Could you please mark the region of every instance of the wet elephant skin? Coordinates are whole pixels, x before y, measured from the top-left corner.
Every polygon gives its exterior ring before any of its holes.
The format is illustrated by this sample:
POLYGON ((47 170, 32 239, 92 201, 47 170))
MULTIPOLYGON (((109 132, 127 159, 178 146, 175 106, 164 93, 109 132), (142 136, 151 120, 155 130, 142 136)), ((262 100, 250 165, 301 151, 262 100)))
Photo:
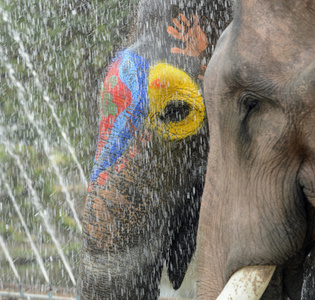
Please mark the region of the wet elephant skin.
POLYGON ((250 265, 276 265, 277 269, 262 299, 314 299, 314 216, 315 194, 315 14, 315 1, 270 1, 240 0, 235 2, 233 21, 221 36, 207 69, 204 84, 204 95, 209 118, 210 146, 205 187, 202 201, 197 243, 198 287, 198 299, 216 299, 231 275, 240 268, 250 265))
POLYGON ((166 261, 169 277, 175 289, 180 286, 195 248, 201 197, 203 190, 209 146, 208 122, 202 95, 203 74, 219 35, 229 22, 230 4, 214 1, 141 1, 138 11, 138 16, 131 46, 119 52, 107 71, 100 99, 100 121, 99 138, 84 212, 79 290, 80 299, 158 299, 162 264, 166 261))

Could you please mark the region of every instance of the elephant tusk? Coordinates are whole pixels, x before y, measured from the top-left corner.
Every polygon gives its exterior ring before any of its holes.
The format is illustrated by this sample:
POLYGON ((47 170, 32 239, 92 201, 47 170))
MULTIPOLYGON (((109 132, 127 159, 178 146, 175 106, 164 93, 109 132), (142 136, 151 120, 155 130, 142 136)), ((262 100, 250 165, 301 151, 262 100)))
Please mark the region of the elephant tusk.
POLYGON ((219 296, 216 300, 259 300, 266 289, 269 283, 276 268, 276 266, 247 266, 237 271, 229 280, 225 286, 223 290, 219 296))

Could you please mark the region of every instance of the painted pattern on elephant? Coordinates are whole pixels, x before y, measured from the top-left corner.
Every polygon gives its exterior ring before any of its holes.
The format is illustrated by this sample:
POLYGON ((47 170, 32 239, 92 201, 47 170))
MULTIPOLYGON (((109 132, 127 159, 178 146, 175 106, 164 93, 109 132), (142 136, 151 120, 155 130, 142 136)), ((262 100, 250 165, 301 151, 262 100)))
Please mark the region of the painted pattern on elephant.
MULTIPOLYGON (((215 5, 211 1, 206 5, 182 5, 181 3, 159 0, 157 1, 141 1, 138 11, 138 22, 133 43, 119 54, 108 69, 103 85, 100 102, 100 119, 99 138, 84 212, 80 274, 79 294, 82 299, 157 299, 159 295, 159 286, 163 264, 166 263, 167 272, 174 289, 179 288, 195 250, 199 213, 200 201, 203 189, 209 144, 207 118, 202 93, 202 75, 220 30, 206 31, 210 18, 207 14, 208 9, 215 5)), ((213 14, 213 18, 228 20, 229 10, 220 4, 220 11, 213 14)))
POLYGON ((201 127, 205 116, 205 110, 199 86, 194 82, 190 76, 181 70, 165 63, 159 63, 149 68, 146 60, 125 49, 111 66, 105 79, 100 104, 100 127, 99 138, 91 180, 92 181, 99 177, 104 178, 106 169, 117 162, 147 117, 148 126, 154 128, 165 138, 173 140, 179 140, 196 133, 201 127), (176 123, 178 117, 184 118, 176 123))
POLYGON ((177 39, 186 43, 186 47, 183 49, 177 47, 173 47, 171 50, 172 53, 177 53, 186 55, 191 56, 199 56, 207 47, 209 43, 208 39, 205 33, 204 33, 199 25, 199 20, 198 16, 194 15, 192 16, 192 20, 188 20, 183 14, 180 14, 180 18, 181 22, 176 18, 173 19, 173 22, 176 28, 170 25, 167 29, 167 32, 177 39))
POLYGON ((147 114, 149 105, 147 95, 147 79, 148 63, 141 57, 125 49, 116 59, 116 61, 110 68, 109 73, 105 79, 100 105, 101 109, 100 113, 101 117, 100 125, 99 140, 94 164, 91 176, 91 181, 95 180, 101 172, 106 170, 109 166, 113 165, 126 149, 130 141, 134 136, 136 131, 138 130, 147 114))

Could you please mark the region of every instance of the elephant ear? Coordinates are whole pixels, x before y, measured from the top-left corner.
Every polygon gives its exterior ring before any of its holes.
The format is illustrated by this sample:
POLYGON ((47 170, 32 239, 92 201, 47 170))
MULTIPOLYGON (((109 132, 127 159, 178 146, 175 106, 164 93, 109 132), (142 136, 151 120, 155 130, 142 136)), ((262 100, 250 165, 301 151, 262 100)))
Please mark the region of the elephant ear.
POLYGON ((185 276, 187 270, 190 263, 196 247, 196 241, 198 222, 198 217, 194 220, 190 219, 183 223, 181 227, 176 231, 172 241, 166 261, 167 271, 170 281, 174 289, 178 289, 181 285, 185 276))

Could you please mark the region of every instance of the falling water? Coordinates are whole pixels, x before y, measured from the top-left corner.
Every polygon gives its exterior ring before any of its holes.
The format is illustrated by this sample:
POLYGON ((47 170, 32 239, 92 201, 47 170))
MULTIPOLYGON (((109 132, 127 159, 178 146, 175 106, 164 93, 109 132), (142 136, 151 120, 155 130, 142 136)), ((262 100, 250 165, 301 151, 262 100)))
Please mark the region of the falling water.
POLYGON ((0 169, 0 177, 4 184, 8 192, 10 198, 17 213, 25 231, 29 241, 31 245, 31 247, 35 255, 37 261, 44 276, 47 283, 49 283, 49 277, 45 268, 44 265, 43 261, 39 253, 35 244, 34 243, 29 230, 23 217, 19 207, 14 197, 11 189, 10 186, 5 178, 5 171, 0 169))
MULTIPOLYGON (((85 188, 87 188, 88 184, 83 171, 82 167, 77 158, 73 148, 71 145, 66 133, 61 125, 60 120, 55 111, 54 105, 52 101, 43 87, 40 80, 38 75, 31 62, 30 58, 28 54, 25 50, 24 46, 20 38, 18 33, 13 29, 10 24, 8 14, 0 7, 0 12, 3 17, 3 21, 7 23, 7 27, 10 35, 13 37, 14 41, 18 43, 19 47, 19 52, 21 56, 25 61, 27 67, 28 67, 35 79, 35 83, 39 90, 39 91, 43 93, 43 98, 48 105, 51 111, 53 117, 67 146, 68 149, 79 170, 81 179, 84 184, 85 188)), ((18 82, 14 77, 14 71, 10 65, 9 67, 7 62, 6 66, 8 67, 10 76, 13 82, 18 82)), ((1 49, 0 56, 5 60, 5 56, 1 49)), ((65 192, 64 185, 62 185, 64 193, 65 192)), ((80 230, 81 230, 80 222, 78 222, 79 226, 80 230)), ((18 84, 17 87, 20 88, 21 84, 18 84)), ((73 205, 69 203, 73 210, 73 205)), ((25 101, 23 104, 26 105, 25 101)), ((76 216, 76 221, 78 221, 77 218, 76 216)))
MULTIPOLYGON (((3 0, 0 5, 0 74, 1 78, 0 93, 0 173, 0 232, 19 274, 24 286, 29 286, 34 292, 44 292, 47 286, 44 282, 60 293, 73 294, 78 268, 82 210, 88 184, 86 180, 94 154, 95 141, 93 137, 97 132, 97 111, 96 107, 98 87, 96 79, 102 81, 102 75, 109 59, 109 40, 114 33, 114 41, 120 41, 117 31, 120 25, 115 16, 121 12, 117 10, 122 5, 115 3, 109 4, 75 0, 57 1, 52 6, 49 0, 37 2, 27 2, 19 0, 3 0), (100 22, 115 32, 109 34, 100 27, 100 22), (73 36, 64 38, 63 34, 78 29, 73 36), (86 18, 90 18, 93 22, 86 22, 86 18), (97 11, 102 6, 102 12, 97 11), (95 41, 97 31, 99 35, 95 41)), ((0 289, 12 288, 16 289, 16 284, 9 279, 13 270, 0 250, 0 289)), ((124 6, 130 7, 128 0, 124 6)))
POLYGON ((6 147, 8 153, 15 161, 27 185, 28 189, 31 193, 32 197, 31 198, 32 202, 40 216, 48 234, 50 235, 55 246, 65 266, 68 273, 73 284, 76 285, 76 282, 70 266, 67 259, 64 254, 61 246, 59 242, 56 237, 55 233, 52 227, 49 216, 43 209, 36 191, 33 187, 32 182, 25 170, 22 163, 21 163, 20 159, 17 155, 13 153, 11 145, 5 141, 3 142, 6 147))
POLYGON ((20 282, 20 277, 15 266, 11 256, 10 255, 9 251, 8 250, 4 241, 3 237, 0 234, 0 242, 1 248, 2 248, 5 255, 18 281, 20 282))
POLYGON ((22 84, 18 81, 14 75, 14 71, 11 65, 7 63, 6 57, 0 48, 0 55, 1 59, 5 62, 5 67, 7 68, 9 76, 12 82, 16 87, 18 91, 18 98, 25 112, 25 114, 30 122, 35 128, 39 134, 41 138, 43 145, 44 151, 59 180, 62 190, 66 197, 66 200, 69 205, 71 209, 78 227, 80 231, 82 231, 82 227, 79 219, 76 212, 73 201, 70 199, 70 195, 65 184, 62 176, 58 166, 54 161, 53 157, 50 150, 49 144, 42 129, 39 126, 38 122, 36 122, 32 112, 29 111, 27 101, 25 101, 24 95, 26 92, 22 84))

